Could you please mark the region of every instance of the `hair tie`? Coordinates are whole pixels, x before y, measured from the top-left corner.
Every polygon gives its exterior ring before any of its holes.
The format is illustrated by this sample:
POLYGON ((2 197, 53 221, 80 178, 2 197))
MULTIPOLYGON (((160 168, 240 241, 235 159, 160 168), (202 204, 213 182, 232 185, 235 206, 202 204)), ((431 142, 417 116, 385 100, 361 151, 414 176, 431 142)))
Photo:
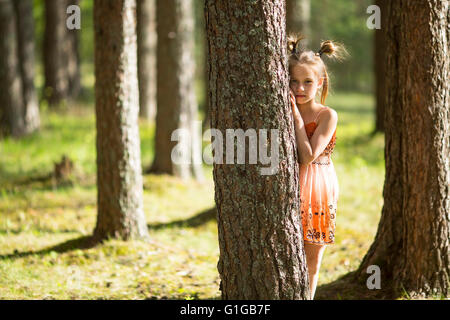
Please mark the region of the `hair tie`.
POLYGON ((318 54, 321 59, 323 53, 322 49, 320 49, 316 54, 317 56, 318 54))

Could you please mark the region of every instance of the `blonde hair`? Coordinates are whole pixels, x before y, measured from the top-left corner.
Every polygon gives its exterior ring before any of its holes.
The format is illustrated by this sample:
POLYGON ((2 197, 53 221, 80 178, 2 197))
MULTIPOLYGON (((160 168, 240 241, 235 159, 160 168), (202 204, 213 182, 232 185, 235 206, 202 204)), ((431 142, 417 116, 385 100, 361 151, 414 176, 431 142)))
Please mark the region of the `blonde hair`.
POLYGON ((323 79, 323 83, 321 95, 321 104, 325 104, 326 98, 330 89, 330 83, 327 68, 322 58, 322 54, 326 54, 330 58, 341 61, 349 54, 343 45, 343 44, 330 40, 322 41, 318 52, 313 52, 312 50, 308 50, 301 42, 306 38, 300 34, 292 34, 288 36, 288 44, 287 42, 288 54, 289 72, 290 74, 293 67, 299 64, 307 64, 313 67, 318 77, 323 79))

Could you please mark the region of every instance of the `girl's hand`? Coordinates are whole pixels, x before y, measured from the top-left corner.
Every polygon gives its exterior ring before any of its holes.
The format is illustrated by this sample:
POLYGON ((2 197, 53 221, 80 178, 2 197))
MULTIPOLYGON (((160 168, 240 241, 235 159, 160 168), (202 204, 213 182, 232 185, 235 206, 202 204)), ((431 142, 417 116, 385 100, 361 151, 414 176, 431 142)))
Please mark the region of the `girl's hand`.
POLYGON ((295 97, 292 91, 290 89, 290 100, 294 117, 294 122, 302 123, 302 118, 300 113, 298 109, 296 104, 295 97))

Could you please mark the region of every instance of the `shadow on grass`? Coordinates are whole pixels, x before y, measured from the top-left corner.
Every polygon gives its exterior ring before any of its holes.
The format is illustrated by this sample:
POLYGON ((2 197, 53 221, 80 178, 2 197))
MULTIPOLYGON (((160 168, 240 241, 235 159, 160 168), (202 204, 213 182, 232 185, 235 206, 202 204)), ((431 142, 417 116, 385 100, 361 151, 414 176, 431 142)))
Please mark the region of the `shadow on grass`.
POLYGON ((5 260, 9 259, 14 260, 20 258, 26 257, 32 255, 44 255, 48 254, 53 251, 59 253, 63 253, 79 249, 89 249, 95 247, 99 242, 94 241, 93 237, 90 235, 88 236, 84 236, 74 239, 69 240, 60 244, 36 251, 31 251, 19 252, 15 249, 13 254, 0 255, 0 260, 5 260))
POLYGON ((314 300, 392 300, 398 298, 398 294, 395 294, 389 287, 378 289, 368 289, 368 288, 365 282, 358 281, 355 276, 356 272, 355 270, 344 275, 332 282, 318 286, 315 295, 314 300))
POLYGON ((203 211, 192 217, 187 219, 181 219, 166 223, 148 224, 148 228, 151 230, 158 230, 166 228, 173 228, 194 227, 192 228, 198 227, 212 220, 216 220, 216 209, 214 206, 213 208, 203 211))
MULTIPOLYGON (((0 260, 16 259, 26 257, 32 255, 46 255, 53 251, 59 253, 63 253, 79 249, 89 249, 94 247, 102 242, 94 239, 92 235, 84 236, 74 239, 69 240, 60 244, 37 251, 32 251, 18 252, 16 249, 13 254, 0 255, 0 260)), ((211 220, 216 219, 216 207, 204 211, 190 218, 182 220, 177 220, 169 223, 153 224, 148 225, 148 229, 156 230, 166 228, 198 227, 206 223, 211 220)))

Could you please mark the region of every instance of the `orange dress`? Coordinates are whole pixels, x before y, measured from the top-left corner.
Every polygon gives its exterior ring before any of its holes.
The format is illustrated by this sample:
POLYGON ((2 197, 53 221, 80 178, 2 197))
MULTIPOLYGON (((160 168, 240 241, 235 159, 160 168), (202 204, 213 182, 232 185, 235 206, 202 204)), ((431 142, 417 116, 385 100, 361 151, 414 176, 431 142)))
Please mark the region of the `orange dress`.
MULTIPOLYGON (((336 141, 336 129, 329 143, 320 156, 308 165, 304 165, 300 164, 300 206, 303 229, 303 238, 305 243, 310 243, 323 245, 328 244, 333 244, 335 239, 335 231, 337 207, 337 202, 339 195, 339 188, 338 181, 334 166, 331 157, 336 141)), ((305 124, 306 134, 310 140, 317 126, 316 120, 321 112, 329 107, 324 107, 317 115, 315 121, 305 124)))

